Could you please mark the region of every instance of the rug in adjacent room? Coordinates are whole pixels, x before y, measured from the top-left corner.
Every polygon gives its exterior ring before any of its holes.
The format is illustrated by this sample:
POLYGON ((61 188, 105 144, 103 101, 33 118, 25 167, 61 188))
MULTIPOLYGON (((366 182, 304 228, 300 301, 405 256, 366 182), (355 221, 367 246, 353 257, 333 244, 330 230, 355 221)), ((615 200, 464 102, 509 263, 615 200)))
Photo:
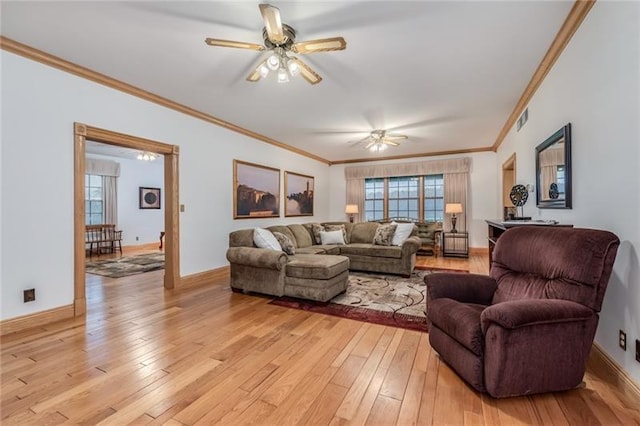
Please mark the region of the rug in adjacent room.
POLYGON ((269 302, 272 304, 337 316, 384 325, 390 325, 414 330, 427 331, 424 277, 428 274, 442 272, 460 272, 464 273, 469 271, 457 270, 431 269, 422 270, 417 269, 407 278, 395 275, 389 275, 374 273, 350 272, 348 286, 346 292, 335 297, 327 303, 318 302, 288 297, 282 297, 269 302))
POLYGON ((140 255, 123 257, 92 262, 87 262, 86 267, 86 272, 90 274, 99 275, 114 278, 119 278, 132 275, 163 269, 165 264, 164 253, 160 252, 140 255))

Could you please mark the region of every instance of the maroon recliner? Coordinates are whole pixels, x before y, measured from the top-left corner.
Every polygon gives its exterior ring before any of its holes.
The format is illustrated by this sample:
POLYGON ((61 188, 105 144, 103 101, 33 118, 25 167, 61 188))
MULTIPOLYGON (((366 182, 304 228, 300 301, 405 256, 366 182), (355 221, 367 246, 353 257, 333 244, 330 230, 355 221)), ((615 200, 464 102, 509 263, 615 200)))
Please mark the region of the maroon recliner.
POLYGON ((524 226, 510 229, 500 236, 494 250, 490 276, 470 274, 436 273, 424 277, 427 288, 427 317, 430 323, 429 336, 430 343, 444 361, 475 389, 497 398, 573 389, 581 383, 598 322, 598 316, 620 242, 616 235, 606 231, 587 229, 537 226, 524 226))

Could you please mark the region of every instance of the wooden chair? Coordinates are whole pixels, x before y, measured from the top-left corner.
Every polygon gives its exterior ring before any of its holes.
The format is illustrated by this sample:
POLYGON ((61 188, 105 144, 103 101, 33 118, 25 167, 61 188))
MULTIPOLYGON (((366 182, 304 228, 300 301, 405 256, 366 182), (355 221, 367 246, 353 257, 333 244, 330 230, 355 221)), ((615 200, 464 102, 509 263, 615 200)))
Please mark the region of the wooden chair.
POLYGON ((86 225, 85 234, 85 243, 88 247, 89 256, 91 256, 95 249, 96 253, 99 254, 104 250, 113 253, 117 248, 122 255, 122 248, 121 244, 122 238, 122 230, 116 230, 114 224, 96 224, 94 225, 86 225))

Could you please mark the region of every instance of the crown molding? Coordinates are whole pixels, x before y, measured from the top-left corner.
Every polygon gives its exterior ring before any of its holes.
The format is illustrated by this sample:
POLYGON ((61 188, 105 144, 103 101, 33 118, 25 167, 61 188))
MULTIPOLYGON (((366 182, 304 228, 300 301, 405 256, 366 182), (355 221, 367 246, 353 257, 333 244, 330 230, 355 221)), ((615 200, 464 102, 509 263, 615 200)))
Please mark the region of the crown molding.
POLYGON ((493 151, 492 147, 483 147, 479 148, 475 148, 455 150, 442 151, 423 153, 391 156, 372 158, 361 158, 344 160, 332 161, 330 165, 346 164, 368 162, 374 162, 390 160, 397 160, 414 158, 438 156, 484 152, 491 152, 493 151))
POLYGON ((596 0, 576 0, 573 6, 557 34, 537 68, 528 84, 507 120, 493 145, 491 149, 496 152, 508 133, 547 75, 591 9, 596 0))
POLYGON ((4 36, 0 36, 0 48, 4 50, 86 79, 108 87, 185 114, 241 134, 292 152, 311 159, 330 165, 330 161, 324 158, 244 128, 229 122, 152 93, 84 67, 21 43, 4 36))

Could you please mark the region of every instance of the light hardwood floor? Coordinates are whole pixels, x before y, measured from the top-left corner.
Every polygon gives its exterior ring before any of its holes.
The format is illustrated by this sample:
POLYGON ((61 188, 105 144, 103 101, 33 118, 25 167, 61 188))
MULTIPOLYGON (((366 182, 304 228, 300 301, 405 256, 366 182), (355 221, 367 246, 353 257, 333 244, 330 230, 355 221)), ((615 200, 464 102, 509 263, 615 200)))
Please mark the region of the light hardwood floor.
MULTIPOLYGON (((1 338, 1 416, 3 425, 80 424, 226 424, 345 424, 408 425, 621 424, 640 424, 640 403, 621 393, 602 372, 590 367, 585 378, 586 388, 562 393, 498 400, 474 392, 453 373, 430 347, 427 334, 268 305, 268 298, 231 293, 227 280, 178 292, 163 290, 162 270, 114 280, 87 274, 88 313, 85 320, 67 321, 1 338)), ((468 260, 428 257, 419 259, 422 266, 462 269, 485 274, 488 270, 487 255, 474 255, 468 260)))

